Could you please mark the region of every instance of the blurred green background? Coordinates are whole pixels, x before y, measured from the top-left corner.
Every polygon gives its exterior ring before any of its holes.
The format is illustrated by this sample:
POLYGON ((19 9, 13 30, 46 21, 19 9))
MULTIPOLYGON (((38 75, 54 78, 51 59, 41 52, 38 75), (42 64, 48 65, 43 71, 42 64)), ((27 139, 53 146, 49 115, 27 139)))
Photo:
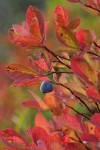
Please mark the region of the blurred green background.
MULTIPOLYGON (((79 6, 80 5, 70 3, 66 0, 0 0, 0 129, 3 129, 9 127, 13 127, 17 129, 15 130, 25 130, 29 124, 33 125, 34 115, 37 112, 34 110, 22 107, 21 103, 25 100, 32 99, 32 96, 29 94, 28 89, 32 89, 34 91, 34 87, 15 88, 11 88, 10 86, 12 82, 12 81, 7 75, 5 70, 5 66, 11 63, 19 63, 25 65, 27 65, 27 56, 30 55, 30 52, 26 52, 10 42, 8 36, 7 32, 12 26, 12 24, 20 24, 25 18, 26 11, 30 4, 35 6, 44 12, 45 20, 49 22, 49 24, 47 34, 47 43, 50 47, 54 49, 56 48, 58 44, 55 33, 55 25, 53 15, 54 8, 59 4, 63 6, 68 10, 69 14, 69 18, 70 22, 73 18, 79 17, 81 19, 81 23, 79 28, 89 29, 95 32, 98 39, 100 36, 100 20, 98 16, 94 16, 90 14, 79 6)), ((39 87, 35 87, 36 91, 34 92, 38 91, 37 93, 41 96, 43 96, 44 95, 40 95, 39 87)))

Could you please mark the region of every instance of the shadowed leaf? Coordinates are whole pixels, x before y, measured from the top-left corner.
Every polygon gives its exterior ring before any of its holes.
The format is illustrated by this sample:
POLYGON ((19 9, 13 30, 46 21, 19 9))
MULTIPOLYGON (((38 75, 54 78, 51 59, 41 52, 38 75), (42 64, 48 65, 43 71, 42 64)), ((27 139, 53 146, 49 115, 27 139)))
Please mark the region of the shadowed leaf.
POLYGON ((95 101, 100 103, 100 94, 97 89, 93 86, 89 87, 86 91, 88 96, 95 101))
POLYGON ((93 115, 90 120, 91 120, 92 123, 98 127, 100 127, 100 113, 97 113, 93 115))

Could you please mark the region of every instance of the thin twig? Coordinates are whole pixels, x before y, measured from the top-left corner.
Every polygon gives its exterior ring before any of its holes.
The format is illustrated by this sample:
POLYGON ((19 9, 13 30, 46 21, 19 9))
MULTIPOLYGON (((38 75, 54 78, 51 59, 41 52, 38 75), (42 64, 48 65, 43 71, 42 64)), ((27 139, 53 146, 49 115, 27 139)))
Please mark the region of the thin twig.
POLYGON ((95 41, 93 42, 96 47, 100 48, 100 47, 95 41))
POLYGON ((100 57, 100 55, 97 54, 90 51, 86 53, 88 53, 94 55, 98 57, 100 57))
POLYGON ((77 132, 74 132, 80 143, 88 150, 89 150, 91 149, 87 147, 82 141, 78 135, 77 132))
MULTIPOLYGON (((44 45, 43 48, 55 57, 58 61, 58 62, 62 64, 70 69, 71 69, 71 67, 63 62, 63 61, 60 60, 62 59, 58 59, 63 56, 60 56, 55 53, 44 45)), ((69 60, 70 62, 70 60, 66 58, 66 60, 69 60)))
POLYGON ((98 110, 99 113, 100 111, 100 110, 99 106, 97 102, 94 102, 98 110))
POLYGON ((69 74, 74 74, 71 72, 59 71, 58 72, 54 71, 43 75, 41 76, 46 76, 54 74, 64 73, 69 74))
POLYGON ((100 10, 95 8, 90 5, 88 5, 82 2, 82 1, 78 2, 83 6, 88 7, 86 8, 90 8, 96 11, 100 14, 100 10))
POLYGON ((72 107, 68 105, 65 103, 64 103, 66 106, 73 110, 80 115, 84 117, 89 120, 90 120, 87 116, 81 113, 72 107))
POLYGON ((69 90, 73 96, 74 95, 77 99, 79 99, 82 104, 93 114, 94 114, 90 108, 89 108, 87 104, 86 106, 86 104, 81 98, 76 95, 75 94, 73 91, 63 84, 62 83, 58 83, 50 81, 50 82, 55 84, 60 85, 69 90))

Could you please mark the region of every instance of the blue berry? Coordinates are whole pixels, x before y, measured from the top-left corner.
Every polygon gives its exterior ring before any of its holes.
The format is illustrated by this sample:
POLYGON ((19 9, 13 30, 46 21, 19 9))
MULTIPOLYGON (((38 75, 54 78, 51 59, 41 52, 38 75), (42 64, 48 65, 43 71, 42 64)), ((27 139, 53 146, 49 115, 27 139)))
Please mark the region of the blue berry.
POLYGON ((53 85, 48 81, 44 81, 41 83, 40 90, 42 93, 48 93, 53 91, 53 85))

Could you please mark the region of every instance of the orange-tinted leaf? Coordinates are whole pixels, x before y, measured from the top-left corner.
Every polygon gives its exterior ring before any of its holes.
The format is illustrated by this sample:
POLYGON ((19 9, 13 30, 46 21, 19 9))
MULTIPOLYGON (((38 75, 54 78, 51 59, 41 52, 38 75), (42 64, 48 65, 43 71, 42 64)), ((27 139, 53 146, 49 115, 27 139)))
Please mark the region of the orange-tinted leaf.
POLYGON ((24 149, 17 148, 7 147, 3 146, 1 147, 2 149, 0 150, 22 150, 24 149))
POLYGON ((11 72, 20 72, 24 74, 35 75, 34 70, 31 69, 22 65, 18 64, 11 64, 7 66, 6 69, 8 73, 11 72))
POLYGON ((41 128, 41 127, 34 127, 32 131, 32 138, 35 144, 38 145, 39 140, 41 140, 43 142, 43 145, 45 148, 44 150, 50 150, 50 137, 44 128, 41 128), (46 149, 46 148, 48 148, 46 149), (45 146, 46 146, 46 147, 45 146))
POLYGON ((54 13, 55 17, 55 21, 57 25, 66 26, 68 25, 68 13, 65 8, 61 6, 57 6, 55 9, 54 13))
POLYGON ((36 79, 38 78, 33 78, 35 79, 31 79, 21 80, 15 80, 12 85, 12 86, 16 87, 29 86, 39 84, 42 82, 38 79, 40 78, 36 79))
POLYGON ((76 38, 81 49, 84 50, 88 50, 92 44, 94 39, 93 40, 93 35, 92 34, 89 30, 85 30, 81 29, 77 31, 76 34, 76 38))
POLYGON ((83 144, 77 143, 68 143, 66 149, 69 150, 86 150, 86 149, 83 144))
POLYGON ((22 149, 26 149, 30 147, 30 144, 26 141, 27 140, 18 133, 12 129, 9 128, 4 130, 3 129, 2 134, 0 131, 0 138, 4 144, 8 146, 9 147, 15 148, 18 149, 16 148, 22 149))
POLYGON ((44 20, 42 12, 38 9, 31 5, 28 7, 28 9, 26 15, 26 21, 29 27, 30 27, 34 19, 35 18, 36 18, 39 26, 41 37, 45 36, 44 35, 44 20))
POLYGON ((61 115, 63 109, 62 104, 60 101, 60 98, 56 97, 56 94, 55 96, 56 92, 54 90, 53 92, 47 93, 45 95, 44 100, 48 107, 49 107, 53 114, 59 116, 57 115, 61 115))
POLYGON ((30 79, 31 81, 32 77, 33 79, 35 74, 33 70, 22 65, 18 64, 11 64, 7 66, 6 69, 9 76, 14 80, 23 80, 30 79))
POLYGON ((98 140, 98 139, 95 135, 89 134, 82 134, 81 136, 81 140, 84 142, 97 142, 98 140))
POLYGON ((31 37, 27 36, 20 35, 22 36, 16 34, 14 30, 15 29, 10 29, 8 32, 10 40, 14 43, 15 43, 19 46, 21 46, 23 48, 29 48, 30 49, 34 47, 35 46, 39 46, 40 43, 41 45, 41 40, 31 37))
POLYGON ((40 127, 45 128, 46 131, 49 131, 52 126, 50 124, 42 114, 43 113, 39 112, 35 115, 35 119, 34 123, 35 121, 35 126, 39 126, 40 127), (41 121, 41 125, 40 123, 41 121))
POLYGON ((100 127, 100 113, 98 113, 94 114, 91 118, 91 122, 98 127, 100 127))
POLYGON ((29 91, 30 93, 33 97, 36 102, 37 100, 37 102, 39 105, 43 110, 47 110, 48 108, 48 107, 42 99, 32 91, 31 90, 29 91))
POLYGON ((100 103, 100 93, 98 91, 94 86, 90 86, 86 91, 88 96, 95 101, 100 103))
POLYGON ((75 18, 77 19, 72 20, 68 25, 67 27, 68 29, 73 30, 77 28, 80 24, 80 18, 75 18))
POLYGON ((59 41, 65 45, 66 46, 73 47, 74 48, 78 48, 78 46, 77 41, 73 32, 74 31, 72 31, 65 27, 59 26, 57 26, 56 29, 56 35, 59 41))
POLYGON ((38 21, 36 17, 32 20, 32 22, 29 29, 30 29, 30 31, 33 37, 34 37, 41 40, 42 38, 40 32, 38 21))
POLYGON ((84 58, 81 58, 75 57, 71 59, 71 67, 74 73, 76 74, 86 81, 86 83, 90 84, 91 86, 93 83, 96 84, 98 80, 97 78, 97 74, 91 67, 84 58))

